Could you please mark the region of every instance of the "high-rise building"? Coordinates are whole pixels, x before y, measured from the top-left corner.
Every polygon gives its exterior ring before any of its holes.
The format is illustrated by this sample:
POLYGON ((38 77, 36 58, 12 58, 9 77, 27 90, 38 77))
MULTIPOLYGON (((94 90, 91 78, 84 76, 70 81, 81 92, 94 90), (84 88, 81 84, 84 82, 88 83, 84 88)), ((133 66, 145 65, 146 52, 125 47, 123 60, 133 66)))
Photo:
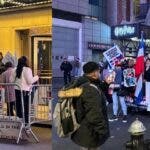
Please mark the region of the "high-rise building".
POLYGON ((107 23, 112 26, 113 25, 117 25, 125 23, 135 23, 140 22, 144 23, 144 22, 149 25, 150 25, 150 23, 148 23, 150 19, 149 17, 150 17, 149 13, 150 11, 150 0, 112 0, 107 0, 107 8, 108 6, 107 13, 107 23))
POLYGON ((107 0, 107 8, 108 6, 107 13, 107 21, 108 25, 112 26, 111 29, 112 33, 111 35, 114 40, 113 42, 118 44, 119 46, 125 54, 127 56, 132 56, 136 57, 139 41, 139 40, 141 37, 141 31, 144 31, 144 37, 146 40, 146 48, 145 46, 146 53, 150 53, 150 0, 107 0))
POLYGON ((60 65, 63 60, 64 57, 68 57, 70 61, 74 61, 74 57, 79 57, 81 63, 82 62, 86 62, 90 60, 94 60, 98 62, 103 59, 103 52, 111 46, 111 40, 110 36, 111 32, 110 28, 106 23, 105 25, 107 18, 107 5, 106 0, 68 0, 70 1, 62 0, 53 0, 53 59, 53 73, 54 77, 58 76, 62 76, 61 72, 60 71, 60 65))

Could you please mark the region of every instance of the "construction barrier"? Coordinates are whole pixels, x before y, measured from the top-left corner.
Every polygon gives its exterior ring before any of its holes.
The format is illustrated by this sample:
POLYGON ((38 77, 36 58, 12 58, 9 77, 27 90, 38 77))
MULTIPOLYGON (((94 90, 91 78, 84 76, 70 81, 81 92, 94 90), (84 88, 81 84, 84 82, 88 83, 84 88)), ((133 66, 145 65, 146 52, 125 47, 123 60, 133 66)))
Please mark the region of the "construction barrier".
MULTIPOLYGON (((30 90, 29 107, 29 121, 28 126, 30 131, 31 129, 31 125, 37 123, 42 123, 51 124, 52 120, 51 106, 52 102, 51 92, 51 88, 52 88, 50 84, 42 84, 38 85, 33 85, 31 90, 30 90)), ((38 141, 37 137, 35 135, 36 140, 38 141)))
POLYGON ((33 85, 30 92, 22 91, 20 86, 14 83, 10 84, 4 83, 0 83, 0 138, 3 139, 15 139, 17 144, 19 143, 20 139, 22 139, 26 136, 29 137, 30 135, 38 142, 40 141, 39 140, 36 136, 32 130, 31 125, 35 123, 42 122, 50 121, 52 120, 51 113, 51 85, 33 85), (24 99, 27 95, 28 99, 24 99))
POLYGON ((16 142, 19 143, 19 142, 22 137, 22 133, 25 132, 26 132, 25 127, 24 107, 23 97, 23 93, 19 85, 15 84, 0 83, 0 138, 5 139, 16 139, 16 142), (19 89, 20 91, 20 101, 19 103, 16 103, 15 88, 19 89), (21 117, 18 117, 17 108, 19 105, 19 111, 21 111, 21 117), (19 104, 20 103, 20 106, 19 104))

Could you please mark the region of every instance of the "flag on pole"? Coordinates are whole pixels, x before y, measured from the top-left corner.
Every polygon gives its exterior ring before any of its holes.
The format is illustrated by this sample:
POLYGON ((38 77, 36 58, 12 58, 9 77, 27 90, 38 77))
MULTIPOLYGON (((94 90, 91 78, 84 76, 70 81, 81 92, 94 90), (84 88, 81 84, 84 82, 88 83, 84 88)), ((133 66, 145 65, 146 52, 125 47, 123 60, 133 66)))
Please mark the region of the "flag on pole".
POLYGON ((143 31, 141 34, 141 39, 139 47, 138 55, 136 59, 135 72, 137 79, 137 84, 135 92, 135 102, 136 104, 140 104, 143 100, 143 81, 144 65, 144 44, 143 31))

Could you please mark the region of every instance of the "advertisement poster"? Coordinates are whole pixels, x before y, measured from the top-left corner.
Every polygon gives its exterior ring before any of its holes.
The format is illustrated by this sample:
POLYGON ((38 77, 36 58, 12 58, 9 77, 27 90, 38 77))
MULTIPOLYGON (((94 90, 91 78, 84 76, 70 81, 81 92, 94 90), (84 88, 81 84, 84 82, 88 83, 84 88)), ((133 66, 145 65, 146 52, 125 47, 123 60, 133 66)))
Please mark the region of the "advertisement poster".
POLYGON ((119 46, 115 46, 109 49, 103 53, 104 56, 113 70, 114 66, 115 68, 115 64, 116 64, 122 60, 123 59, 123 55, 121 51, 118 47, 119 46))

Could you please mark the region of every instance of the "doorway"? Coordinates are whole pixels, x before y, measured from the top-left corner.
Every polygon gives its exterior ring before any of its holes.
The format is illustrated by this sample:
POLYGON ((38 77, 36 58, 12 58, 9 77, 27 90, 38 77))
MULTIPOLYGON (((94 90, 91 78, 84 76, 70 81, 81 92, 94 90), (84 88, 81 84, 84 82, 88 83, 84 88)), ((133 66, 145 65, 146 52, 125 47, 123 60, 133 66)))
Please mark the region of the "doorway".
POLYGON ((97 50, 92 50, 92 60, 98 63, 101 61, 103 61, 104 56, 103 55, 103 51, 97 50))
POLYGON ((34 73, 36 74, 40 72, 40 83, 43 84, 47 84, 51 83, 52 74, 51 67, 51 55, 52 41, 51 37, 34 37, 33 40, 33 52, 32 50, 33 63, 32 61, 33 65, 34 73))

